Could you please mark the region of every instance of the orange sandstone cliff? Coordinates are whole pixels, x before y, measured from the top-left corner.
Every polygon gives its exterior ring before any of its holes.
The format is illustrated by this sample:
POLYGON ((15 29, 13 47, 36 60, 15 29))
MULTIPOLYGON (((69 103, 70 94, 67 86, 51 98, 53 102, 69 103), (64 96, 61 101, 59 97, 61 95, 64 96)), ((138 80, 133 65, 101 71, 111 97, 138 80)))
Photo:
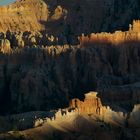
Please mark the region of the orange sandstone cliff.
POLYGON ((45 30, 49 33, 53 34, 57 34, 57 35, 62 33, 66 35, 75 35, 79 34, 84 33, 88 34, 94 32, 110 31, 121 30, 127 30, 130 23, 135 19, 139 19, 140 12, 139 9, 139 0, 108 0, 110 1, 102 0, 80 0, 82 1, 74 0, 69 0, 67 1, 63 0, 57 1, 59 0, 53 0, 53 2, 50 0, 17 0, 16 2, 10 5, 6 6, 0 7, 0 17, 1 15, 0 24, 0 31, 4 31, 4 32, 8 30, 13 31, 40 31, 45 30), (135 14, 132 13, 135 11, 135 14), (128 11, 129 8, 129 13, 128 11))

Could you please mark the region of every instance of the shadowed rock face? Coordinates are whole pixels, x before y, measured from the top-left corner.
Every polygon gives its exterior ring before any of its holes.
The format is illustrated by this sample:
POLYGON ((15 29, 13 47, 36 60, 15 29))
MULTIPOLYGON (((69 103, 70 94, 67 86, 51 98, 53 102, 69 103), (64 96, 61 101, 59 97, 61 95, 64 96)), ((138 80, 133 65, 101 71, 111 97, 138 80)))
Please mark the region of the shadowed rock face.
MULTIPOLYGON (((2 80, 0 82, 0 96, 1 104, 0 108, 1 112, 21 112, 34 110, 46 110, 61 107, 68 105, 70 99, 74 97, 82 98, 84 93, 92 90, 97 91, 104 104, 110 105, 115 110, 131 111, 133 106, 140 102, 139 93, 139 84, 140 80, 139 77, 140 73, 139 54, 140 50, 139 45, 139 30, 135 30, 139 25, 139 21, 135 21, 133 27, 128 32, 116 32, 113 34, 108 33, 92 34, 89 36, 79 36, 79 45, 65 45, 65 40, 61 40, 63 45, 52 45, 55 44, 59 44, 59 38, 46 36, 40 33, 37 34, 26 32, 18 34, 16 33, 7 32, 6 38, 10 40, 11 47, 8 53, 7 50, 7 45, 9 49, 9 43, 1 44, 2 48, 0 56, 0 76, 2 80), (45 37, 44 41, 47 41, 46 46, 39 40, 45 37), (15 41, 14 41, 10 38, 15 38, 15 41)), ((1 35, 2 40, 7 40, 2 36, 6 35, 1 35)))
POLYGON ((103 0, 74 0, 53 0, 53 2, 50 0, 18 0, 17 2, 8 6, 0 7, 0 17, 1 15, 0 24, 0 31, 7 31, 8 29, 12 31, 36 31, 45 30, 49 33, 54 34, 58 34, 62 33, 68 36, 73 35, 84 33, 88 34, 94 32, 108 31, 121 30, 128 29, 128 25, 135 19, 139 19, 140 12, 139 1, 137 0, 107 0, 109 1, 103 0))
MULTIPOLYGON (((140 21, 134 21, 128 32, 116 32, 112 34, 107 33, 83 35, 78 37, 77 35, 82 32, 87 33, 94 31, 107 30, 109 26, 108 24, 110 20, 115 23, 112 26, 116 25, 115 15, 118 16, 120 12, 124 12, 125 17, 129 17, 125 12, 128 5, 133 7, 129 10, 136 8, 135 9, 139 14, 137 2, 136 0, 133 4, 128 1, 123 1, 115 3, 109 2, 105 2, 104 7, 101 1, 78 1, 74 2, 70 0, 66 2, 62 1, 55 1, 52 3, 51 1, 31 0, 22 0, 8 6, 0 8, 0 12, 3 16, 0 20, 0 28, 4 32, 9 29, 9 31, 0 34, 0 76, 2 80, 0 82, 0 108, 1 112, 21 112, 33 110, 47 110, 47 109, 60 107, 68 104, 69 100, 74 97, 83 97, 83 93, 92 90, 98 91, 104 103, 110 104, 114 103, 114 109, 118 109, 131 110, 133 105, 139 101, 139 77, 140 73, 139 60, 139 44, 140 38, 139 31, 140 21), (113 15, 108 16, 106 26, 101 24, 106 17, 107 11, 106 7, 110 8, 116 12, 111 12, 113 15), (92 7, 93 4, 100 4, 98 9, 92 7), (100 17, 100 11, 97 15, 96 10, 100 10, 100 7, 103 11, 100 17), (121 9, 116 9, 115 5, 122 5, 121 9), (125 8, 123 2, 126 2, 125 8), (90 15, 95 12, 96 15, 90 15), (80 24, 76 22, 80 20, 80 24), (91 23, 95 28, 91 27, 91 23), (85 12, 88 6, 88 11, 85 12), (91 20, 96 20, 96 23, 91 20), (124 96, 125 93, 128 96, 124 96)), ((121 25, 119 26, 123 28, 122 22, 131 20, 123 18, 125 20, 121 22, 119 18, 118 21, 121 25)), ((134 17, 138 17, 137 13, 134 17)))

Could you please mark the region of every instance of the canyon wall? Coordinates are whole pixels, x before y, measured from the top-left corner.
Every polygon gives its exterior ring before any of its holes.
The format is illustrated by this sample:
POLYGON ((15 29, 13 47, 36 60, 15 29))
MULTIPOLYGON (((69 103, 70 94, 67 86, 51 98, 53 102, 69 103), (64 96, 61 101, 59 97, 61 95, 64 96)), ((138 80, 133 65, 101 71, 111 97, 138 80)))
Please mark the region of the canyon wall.
POLYGON ((50 110, 48 109, 63 107, 68 105, 70 99, 75 98, 73 97, 84 98, 83 93, 94 90, 99 92, 99 97, 103 100, 103 104, 112 106, 114 110, 131 111, 135 103, 136 104, 140 102, 139 90, 139 84, 140 80, 139 76, 140 66, 139 56, 140 52, 139 45, 139 31, 134 29, 139 25, 139 21, 134 21, 136 27, 132 26, 130 30, 125 32, 106 33, 96 34, 92 34, 89 36, 82 35, 77 38, 79 45, 67 45, 65 38, 61 39, 53 36, 46 36, 46 34, 35 34, 28 32, 17 34, 8 31, 6 34, 1 34, 1 38, 0 69, 0 75, 1 79, 0 84, 0 108, 1 112, 19 112, 41 110, 50 110))
POLYGON ((62 34, 68 36, 78 35, 82 33, 89 34, 93 32, 111 31, 120 30, 124 30, 128 29, 128 25, 135 19, 140 19, 139 0, 107 0, 109 1, 103 0, 82 0, 78 1, 72 0, 64 1, 66 0, 53 0, 53 2, 50 0, 17 0, 17 2, 7 6, 0 7, 0 17, 1 15, 0 24, 0 31, 4 31, 4 32, 8 30, 13 31, 40 31, 45 30, 49 33, 56 35, 62 34))

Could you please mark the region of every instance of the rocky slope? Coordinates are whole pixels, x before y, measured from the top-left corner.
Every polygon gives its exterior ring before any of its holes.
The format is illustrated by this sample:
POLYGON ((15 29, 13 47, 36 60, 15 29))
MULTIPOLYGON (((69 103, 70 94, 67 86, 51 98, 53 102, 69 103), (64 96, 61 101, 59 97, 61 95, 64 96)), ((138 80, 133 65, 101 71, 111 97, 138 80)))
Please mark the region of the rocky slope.
POLYGON ((88 34, 93 32, 110 31, 118 30, 123 29, 128 29, 128 25, 135 19, 139 19, 140 12, 139 1, 137 0, 94 0, 95 1, 89 0, 66 0, 68 1, 62 0, 53 0, 53 2, 50 0, 17 0, 17 2, 11 5, 3 7, 0 7, 0 17, 1 15, 0 24, 0 31, 7 31, 8 29, 12 31, 36 31, 47 30, 48 33, 55 34, 64 34, 68 36, 73 35, 84 33, 88 34))
MULTIPOLYGON (((14 123, 16 127, 16 130, 24 130, 22 131, 11 131, 7 133, 0 134, 0 139, 4 139, 8 140, 15 139, 32 140, 32 139, 36 140, 41 139, 39 140, 51 139, 76 140, 96 139, 101 140, 103 139, 107 140, 135 139, 139 139, 139 134, 140 130, 139 126, 140 122, 139 120, 140 110, 139 111, 140 105, 135 105, 131 113, 124 113, 120 111, 118 112, 113 111, 109 106, 103 106, 101 99, 97 97, 98 92, 90 92, 85 95, 85 99, 82 101, 78 99, 72 99, 68 108, 56 110, 51 117, 47 112, 41 113, 42 112, 26 113, 17 115, 9 116, 9 125, 14 123), (31 127, 30 122, 32 125, 31 127)), ((3 127, 8 125, 7 124, 5 124, 3 127)), ((9 128, 5 127, 7 130, 9 128)))
MULTIPOLYGON (((46 5, 40 0, 28 0, 24 1, 17 1, 16 3, 6 6, 0 7, 0 13, 1 17, 0 22, 0 30, 3 31, 11 30, 14 31, 20 31, 25 30, 23 31, 34 30, 41 30, 41 25, 39 23, 42 19, 47 20, 48 16, 48 10, 47 5, 46 5)), ((43 27, 42 28, 43 30, 43 27)))

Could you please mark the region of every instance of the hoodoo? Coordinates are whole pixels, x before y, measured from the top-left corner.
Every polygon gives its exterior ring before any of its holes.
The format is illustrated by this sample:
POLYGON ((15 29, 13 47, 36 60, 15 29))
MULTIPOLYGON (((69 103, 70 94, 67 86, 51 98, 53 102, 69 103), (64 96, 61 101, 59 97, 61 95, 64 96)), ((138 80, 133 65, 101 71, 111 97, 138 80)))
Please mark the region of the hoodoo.
POLYGON ((16 0, 15 2, 5 5, 0 1, 0 17, 0 140, 92 140, 139 140, 140 138, 140 81, 140 0, 49 0, 16 0))

